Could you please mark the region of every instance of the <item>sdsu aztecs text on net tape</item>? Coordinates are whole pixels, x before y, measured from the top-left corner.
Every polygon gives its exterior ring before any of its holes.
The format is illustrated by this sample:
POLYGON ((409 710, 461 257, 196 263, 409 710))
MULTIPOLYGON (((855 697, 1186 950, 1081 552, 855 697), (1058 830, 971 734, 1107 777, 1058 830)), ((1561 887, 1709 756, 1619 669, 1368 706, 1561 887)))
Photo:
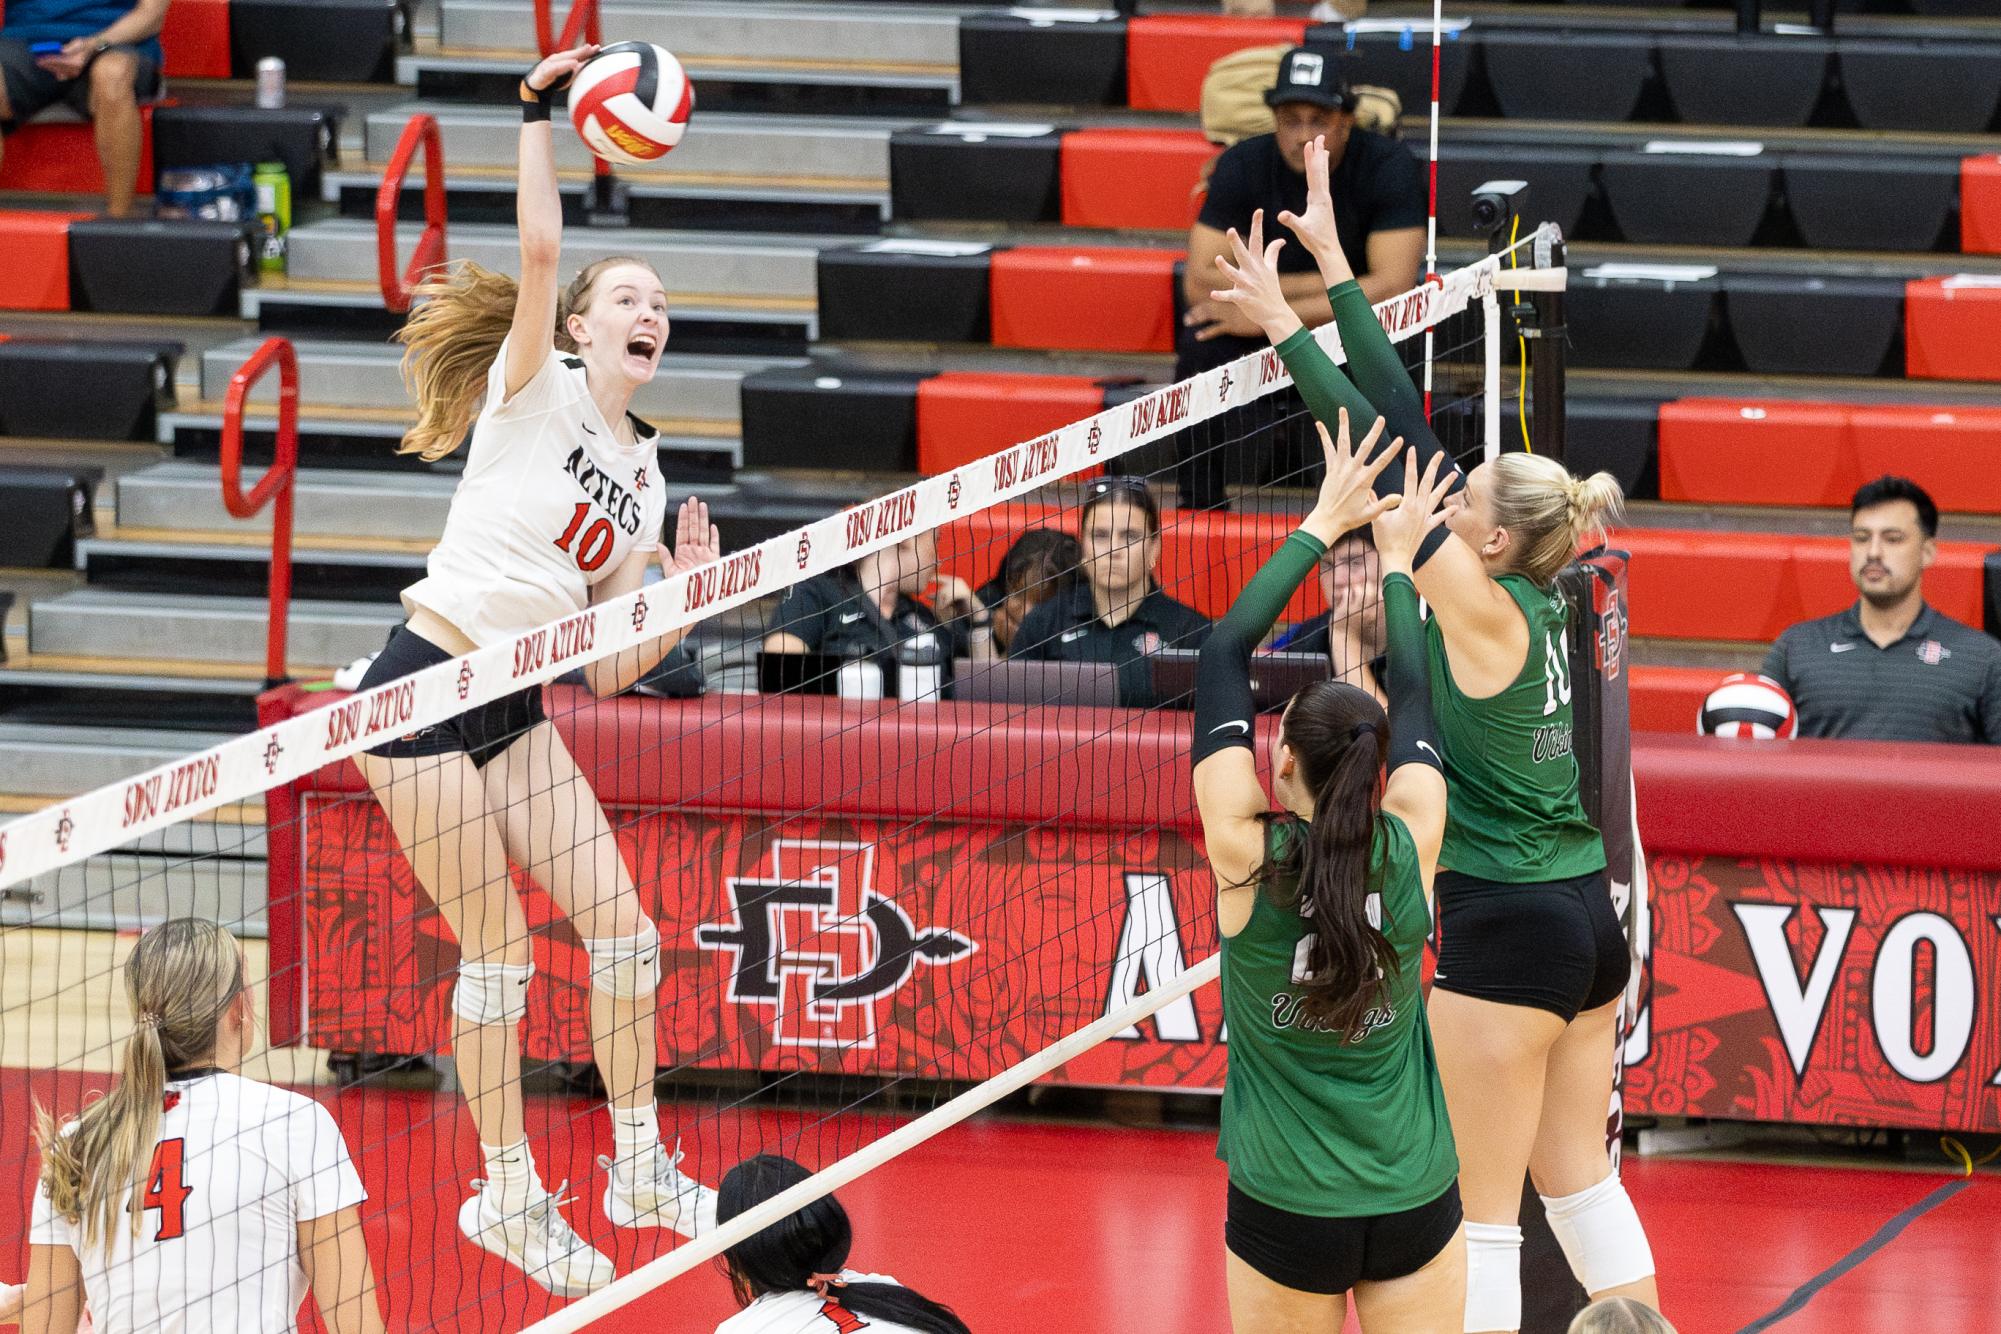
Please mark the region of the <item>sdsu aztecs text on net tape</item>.
POLYGON ((1698 721, 1698 733, 1729 738, 1756 739, 1788 739, 1797 735, 1798 719, 1791 697, 1779 683, 1760 674, 1739 672, 1727 676, 1705 700, 1698 721))
POLYGON ((569 87, 568 102, 572 123, 589 148, 601 159, 622 165, 644 165, 666 156, 681 140, 693 107, 693 88, 677 58, 663 48, 647 42, 621 42, 604 47, 581 68, 569 87))

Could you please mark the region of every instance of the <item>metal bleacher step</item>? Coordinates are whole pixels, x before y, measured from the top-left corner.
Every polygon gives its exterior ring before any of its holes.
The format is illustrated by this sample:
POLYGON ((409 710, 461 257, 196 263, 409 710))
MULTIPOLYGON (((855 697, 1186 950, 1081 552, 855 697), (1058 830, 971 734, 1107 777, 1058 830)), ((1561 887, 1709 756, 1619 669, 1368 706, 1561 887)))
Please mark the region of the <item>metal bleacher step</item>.
MULTIPOLYGON (((607 41, 640 40, 658 42, 686 61, 743 59, 829 63, 898 64, 958 69, 958 18, 978 6, 863 3, 723 3, 718 0, 603 0, 600 27, 607 41)), ((444 0, 439 11, 440 45, 514 57, 517 67, 537 49, 533 8, 510 0, 444 0)))
POLYGON ((0 751, 7 759, 0 767, 0 802, 13 812, 36 809, 47 801, 92 790, 226 741, 230 734, 193 731, 43 725, 0 720, 0 751))
MULTIPOLYGON (((804 358, 678 356, 664 355, 654 379, 635 394, 631 410, 650 420, 667 419, 734 428, 739 420, 739 382, 746 375, 774 367, 803 365, 804 358)), ((301 405, 409 411, 410 397, 399 370, 400 348, 388 345, 300 340, 294 346, 298 357, 301 405)), ((220 403, 234 372, 262 341, 246 339, 206 351, 201 360, 200 378, 202 399, 220 403)), ((266 376, 252 393, 252 403, 275 403, 276 376, 266 376)))
POLYGON ((108 931, 140 931, 174 917, 195 916, 223 924, 240 937, 255 939, 267 937, 268 863, 261 857, 232 857, 108 854, 89 858, 75 866, 37 876, 0 894, 0 925, 108 931))
MULTIPOLYGON (((294 499, 294 541, 307 546, 319 538, 432 542, 440 531, 457 479, 451 476, 353 470, 301 469, 296 476, 294 499)), ((120 528, 268 534, 271 512, 267 509, 248 520, 234 520, 223 505, 216 466, 174 459, 125 476, 116 490, 117 515, 120 528)))
MULTIPOLYGON (((58 655, 75 658, 137 660, 157 665, 150 674, 165 675, 185 665, 239 668, 262 664, 270 609, 265 598, 131 592, 86 588, 35 604, 29 612, 30 655, 58 655)), ((307 668, 337 667, 380 648, 387 634, 403 617, 398 604, 346 601, 296 601, 290 608, 287 645, 289 662, 307 668)))

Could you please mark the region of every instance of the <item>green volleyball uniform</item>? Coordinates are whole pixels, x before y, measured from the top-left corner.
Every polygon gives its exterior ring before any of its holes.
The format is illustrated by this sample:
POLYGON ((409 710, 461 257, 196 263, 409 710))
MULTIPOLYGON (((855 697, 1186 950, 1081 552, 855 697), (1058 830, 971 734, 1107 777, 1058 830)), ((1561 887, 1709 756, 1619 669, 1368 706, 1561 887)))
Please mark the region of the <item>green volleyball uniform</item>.
POLYGON ((1463 875, 1506 885, 1565 880, 1602 870, 1606 864, 1602 838, 1582 809, 1573 743, 1573 713, 1568 644, 1568 609, 1562 597, 1521 575, 1503 574, 1496 579, 1522 610, 1529 630, 1529 651, 1514 682, 1493 698, 1468 699, 1454 683, 1438 618, 1433 615, 1426 627, 1432 702, 1439 730, 1448 785, 1448 815, 1439 865, 1463 875))
MULTIPOLYGON (((1231 1185, 1266 1205, 1312 1217, 1362 1217, 1393 1213, 1433 1202, 1455 1182, 1458 1164, 1420 989, 1420 960, 1430 922, 1413 838, 1400 818, 1379 814, 1369 856, 1369 913, 1393 945, 1401 965, 1356 1034, 1323 1031, 1303 1015, 1295 974, 1305 961, 1312 928, 1296 908, 1279 904, 1262 888, 1246 927, 1223 941, 1221 981, 1230 1050, 1217 1155, 1229 1164, 1231 1185)), ((1275 823, 1267 842, 1267 856, 1279 858, 1298 828, 1275 823)))

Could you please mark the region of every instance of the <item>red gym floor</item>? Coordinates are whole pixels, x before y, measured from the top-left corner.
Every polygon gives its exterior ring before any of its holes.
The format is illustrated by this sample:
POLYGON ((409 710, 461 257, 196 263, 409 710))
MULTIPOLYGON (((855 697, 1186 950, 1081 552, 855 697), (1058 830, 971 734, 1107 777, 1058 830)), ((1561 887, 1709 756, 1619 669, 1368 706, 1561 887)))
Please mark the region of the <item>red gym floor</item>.
MULTIPOLYGON (((1214 1334, 1228 1329, 1219 1234, 1225 1173, 1213 1157, 1213 1134, 1035 1122, 987 1119, 957 1128, 840 1192, 856 1226, 855 1264, 892 1273, 956 1307, 976 1332, 1027 1327, 1067 1334, 1214 1334)), ((1666 1309, 1684 1334, 1736 1334, 1871 1237, 1882 1224, 1951 1178, 1951 1172, 1629 1159, 1625 1175, 1654 1241, 1666 1309)), ((460 1241, 453 1218, 476 1157, 472 1132, 452 1100, 429 1093, 326 1091, 372 1194, 366 1212, 371 1252, 391 1302, 391 1330, 515 1331, 552 1305, 505 1266, 460 1241)), ((2001 1333, 2001 1179, 1987 1172, 1773 1327, 1788 1334, 1845 1334, 1890 1329, 1937 1334, 2001 1333)), ((604 1116, 578 1110, 559 1160, 550 1129, 574 1104, 531 1100, 531 1132, 547 1178, 580 1183, 570 1217, 626 1271, 654 1253, 660 1235, 611 1229, 597 1208, 603 1182, 591 1159, 609 1146, 604 1116)), ((25 1272, 24 1222, 32 1168, 24 1158, 31 1081, 23 1071, 0 1071, 0 1172, 20 1183, 0 1201, 0 1277, 25 1272)), ((709 1181, 737 1157, 805 1132, 795 1156, 811 1158, 814 1131, 796 1115, 772 1112, 714 1114, 711 1105, 690 1142, 689 1165, 709 1181)), ((702 1268, 592 1329, 706 1332, 732 1310, 723 1279, 702 1268)), ((79 1081, 34 1078, 32 1094, 71 1103, 79 1081)), ((870 1137, 887 1125, 871 1117, 870 1137)))

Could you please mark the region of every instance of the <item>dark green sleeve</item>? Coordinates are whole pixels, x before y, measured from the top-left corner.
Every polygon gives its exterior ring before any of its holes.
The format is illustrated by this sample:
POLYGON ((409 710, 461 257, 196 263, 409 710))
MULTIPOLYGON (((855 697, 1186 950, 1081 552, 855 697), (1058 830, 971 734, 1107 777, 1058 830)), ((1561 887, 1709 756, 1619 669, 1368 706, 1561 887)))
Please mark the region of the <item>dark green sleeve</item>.
POLYGON ((1385 610, 1388 667, 1385 691, 1389 703, 1390 739, 1387 769, 1391 772, 1404 763, 1424 763, 1443 771, 1437 729, 1431 701, 1429 661, 1418 596, 1410 577, 1400 571, 1385 575, 1381 586, 1385 610))
POLYGON ((1329 299, 1346 356, 1349 375, 1362 394, 1388 422, 1391 435, 1401 435, 1409 445, 1418 447, 1424 461, 1439 444, 1425 417, 1422 398, 1359 285, 1351 280, 1329 290, 1329 299))
POLYGON ((1296 530, 1243 589, 1226 615, 1214 627, 1201 650, 1197 668, 1192 761, 1197 764, 1209 755, 1236 745, 1252 745, 1256 708, 1249 681, 1249 664, 1257 645, 1267 636, 1295 592, 1314 572, 1326 548, 1312 535, 1296 530))
POLYGON ((1304 403, 1313 416, 1332 430, 1337 422, 1339 409, 1347 408, 1353 433, 1365 433, 1379 414, 1378 410, 1322 348, 1309 329, 1302 327, 1278 344, 1276 349, 1285 364, 1304 403))

